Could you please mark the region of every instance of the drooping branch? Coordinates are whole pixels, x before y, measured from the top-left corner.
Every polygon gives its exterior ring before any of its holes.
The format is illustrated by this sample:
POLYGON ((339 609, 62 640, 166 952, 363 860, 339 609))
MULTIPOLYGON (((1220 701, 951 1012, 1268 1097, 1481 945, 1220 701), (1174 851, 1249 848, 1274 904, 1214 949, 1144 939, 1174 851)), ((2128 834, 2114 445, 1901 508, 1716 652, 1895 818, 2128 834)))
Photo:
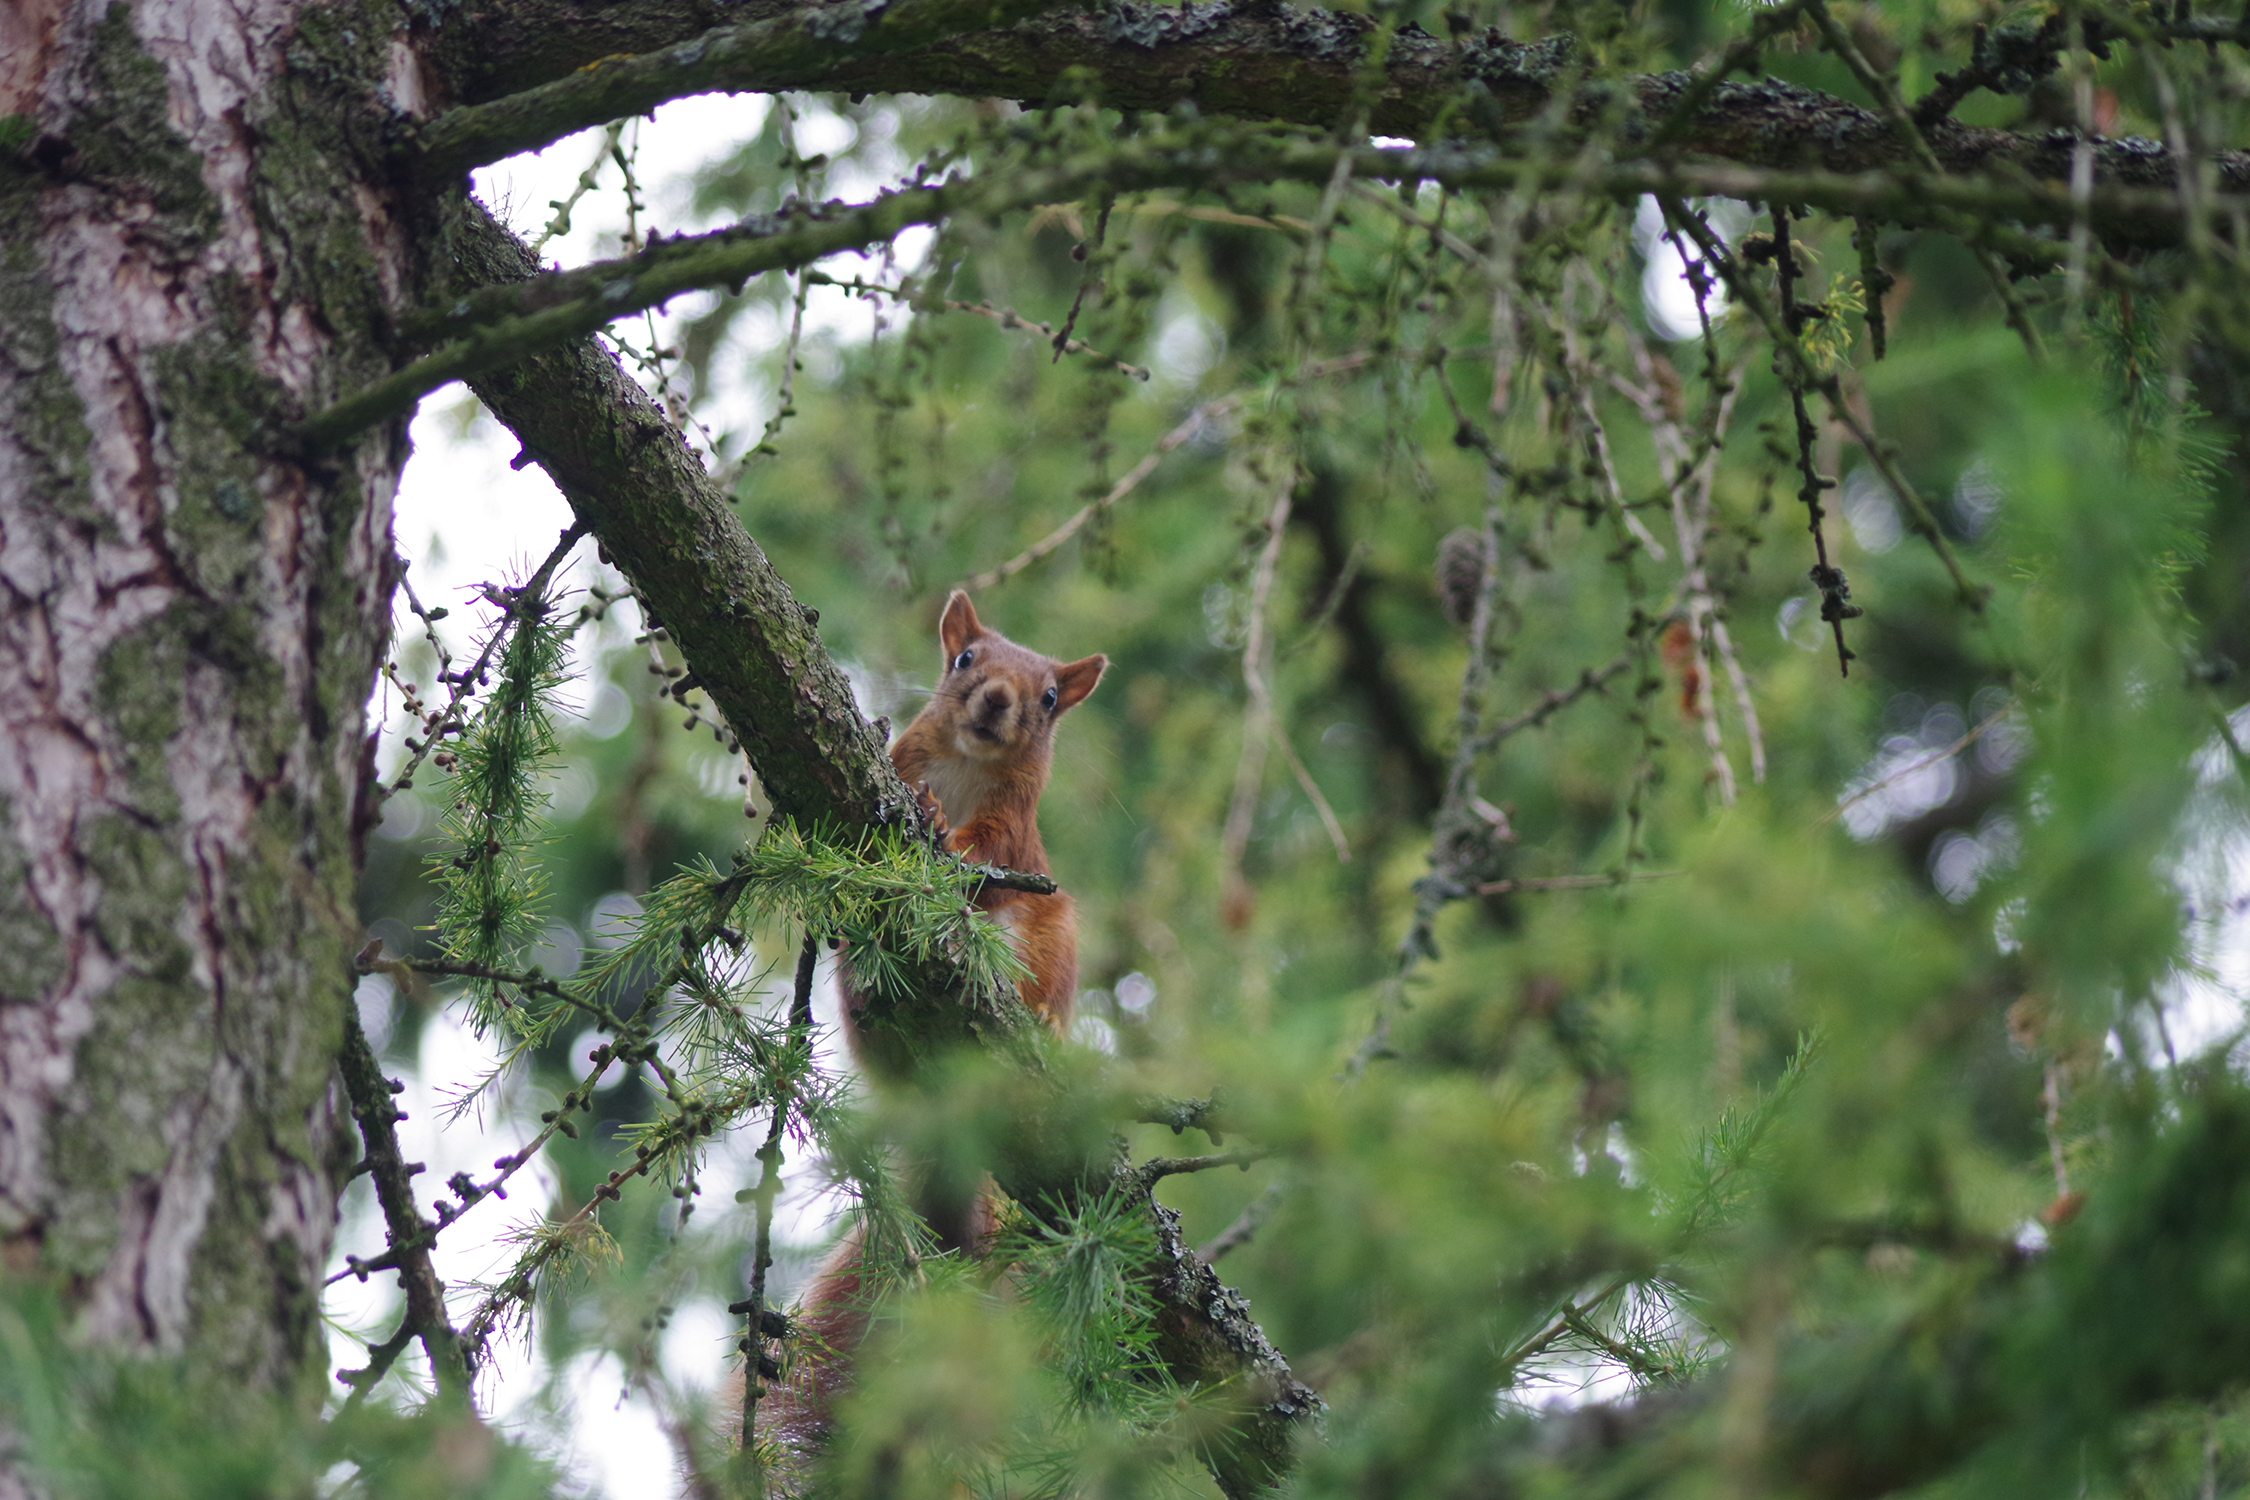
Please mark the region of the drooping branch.
MULTIPOLYGON (((582 340, 514 364, 474 382, 479 395, 554 479, 672 639, 745 746, 777 812, 803 822, 866 826, 913 815, 911 799, 814 630, 817 614, 797 602, 680 435, 609 354, 582 340)), ((1232 1429, 1209 1447, 1212 1472, 1229 1495, 1257 1494, 1285 1472, 1293 1443, 1322 1405, 1267 1342, 1241 1301, 1200 1263, 1121 1150, 1087 1160, 1034 1156, 994 1164, 1001 1186, 1029 1206, 1105 1192, 1143 1207, 1161 1249, 1147 1287, 1159 1308, 1158 1350, 1180 1385, 1227 1389, 1241 1403, 1232 1429)), ((520 243, 472 204, 463 207, 452 245, 464 289, 532 278, 537 264, 520 243)), ((890 1007, 895 1022, 929 1035, 979 1041, 990 1024, 1034 1026, 1019 1004, 1002 1017, 969 1012, 942 970, 890 1007)))
MULTIPOLYGON (((317 414, 297 430, 308 447, 324 449, 410 409, 421 396, 451 381, 476 377, 693 290, 725 285, 888 240, 905 228, 965 213, 997 215, 1104 191, 1271 181, 1323 182, 1338 171, 1337 149, 1311 141, 1215 139, 1190 129, 1153 136, 1083 160, 890 192, 863 204, 799 205, 711 233, 656 242, 637 255, 481 288, 404 322, 423 337, 458 333, 451 342, 317 414)), ((1624 200, 1651 193, 1666 198, 1717 196, 1800 204, 1905 224, 1958 224, 2000 218, 2055 228, 2082 221, 2119 248, 2178 243, 2185 217, 2177 195, 2156 187, 2106 186, 2077 201, 2064 183, 2006 175, 1927 178, 1886 171, 1801 171, 1696 162, 1604 165, 1549 153, 1519 158, 1488 147, 1364 148, 1348 151, 1356 180, 1434 181, 1453 189, 1571 189, 1624 200)), ((2245 166, 2231 189, 2250 196, 2250 165, 2245 166)))

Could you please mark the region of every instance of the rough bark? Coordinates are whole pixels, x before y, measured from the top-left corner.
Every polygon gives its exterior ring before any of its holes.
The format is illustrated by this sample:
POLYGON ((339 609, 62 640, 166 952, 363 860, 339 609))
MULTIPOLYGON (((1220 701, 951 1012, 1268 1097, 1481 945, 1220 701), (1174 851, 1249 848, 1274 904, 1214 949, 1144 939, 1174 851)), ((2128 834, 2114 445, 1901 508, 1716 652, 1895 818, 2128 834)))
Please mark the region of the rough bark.
POLYGON ((354 944, 352 807, 362 776, 364 703, 389 629, 389 499, 405 449, 398 427, 375 435, 339 465, 312 467, 285 456, 283 425, 381 369, 380 305, 411 277, 412 244, 394 203, 348 168, 353 117, 335 99, 371 96, 382 79, 389 26, 338 8, 305 25, 296 0, 89 0, 23 11, 26 44, 0 73, 0 112, 29 147, 0 164, 0 933, 0 1269, 59 1289, 89 1344, 182 1356, 207 1376, 256 1390, 300 1386, 320 1364, 318 1300, 348 1140, 331 1091, 354 944))

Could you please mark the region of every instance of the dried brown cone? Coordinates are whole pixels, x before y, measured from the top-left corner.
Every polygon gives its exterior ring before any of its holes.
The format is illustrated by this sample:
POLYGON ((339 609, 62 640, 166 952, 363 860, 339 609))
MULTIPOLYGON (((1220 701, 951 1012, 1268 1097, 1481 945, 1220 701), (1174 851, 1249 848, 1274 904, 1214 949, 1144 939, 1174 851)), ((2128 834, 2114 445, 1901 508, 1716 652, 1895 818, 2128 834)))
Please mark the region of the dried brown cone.
POLYGON ((1436 553, 1435 573, 1438 596, 1445 613, 1452 622, 1465 628, 1472 620, 1486 567, 1485 548, 1482 533, 1475 528, 1461 527, 1450 532, 1441 540, 1436 553))

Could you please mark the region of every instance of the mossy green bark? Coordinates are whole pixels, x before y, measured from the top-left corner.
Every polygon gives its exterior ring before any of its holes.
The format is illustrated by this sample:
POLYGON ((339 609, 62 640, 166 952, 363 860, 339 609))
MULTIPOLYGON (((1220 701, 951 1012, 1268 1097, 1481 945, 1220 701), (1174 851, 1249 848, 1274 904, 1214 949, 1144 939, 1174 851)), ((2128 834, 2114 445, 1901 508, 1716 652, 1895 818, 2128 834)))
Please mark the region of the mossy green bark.
MULTIPOLYGON (((0 1183, 0 1243, 10 1270, 51 1285, 89 1336, 114 1347, 179 1357, 195 1379, 317 1397, 327 1383, 319 1287, 351 1143, 331 1100, 360 931, 352 906, 364 708, 387 635, 393 560, 382 531, 403 433, 382 432, 348 465, 306 465, 283 434, 303 408, 386 368, 384 291, 420 273, 369 236, 395 192, 379 147, 384 69, 399 17, 386 5, 322 5, 293 37, 259 29, 256 74, 275 81, 245 103, 219 163, 177 123, 199 117, 172 96, 196 61, 153 54, 129 3, 111 6, 65 66, 84 107, 17 132, 45 153, 0 168, 0 420, 30 484, 0 501, 16 567, 46 569, 45 588, 6 606, 12 632, 79 632, 64 659, 92 666, 47 687, 65 735, 50 752, 99 769, 74 782, 68 817, 0 792, 0 930, 9 945, 0 1006, 49 1008, 53 1056, 5 1059, 36 1141, 0 1183), (109 211, 133 272, 111 314, 128 329, 117 350, 88 351, 85 319, 61 316, 69 259, 42 238, 59 214, 109 211), (117 467, 118 425, 89 404, 124 390, 136 467, 117 467), (67 863, 79 908, 41 894, 39 861, 67 863), (248 211, 234 211, 209 184, 216 169, 247 185, 248 211), (164 287, 145 337, 131 329, 132 298, 164 287), (225 237, 248 233, 254 254, 220 253, 225 237), (258 277, 211 269, 251 260, 258 277)), ((30 736, 59 726, 0 722, 0 733, 30 736)))

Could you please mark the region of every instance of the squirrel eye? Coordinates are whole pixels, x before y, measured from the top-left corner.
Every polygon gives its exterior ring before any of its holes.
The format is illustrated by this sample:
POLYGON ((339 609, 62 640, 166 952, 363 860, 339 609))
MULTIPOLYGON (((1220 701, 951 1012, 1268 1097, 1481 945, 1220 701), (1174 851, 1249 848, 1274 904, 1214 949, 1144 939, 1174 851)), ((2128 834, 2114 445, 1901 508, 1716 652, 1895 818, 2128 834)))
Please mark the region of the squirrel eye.
POLYGON ((973 650, 964 650, 953 660, 952 669, 958 671, 967 669, 973 660, 974 654, 973 650))
POLYGON ((1046 689, 1043 699, 1043 706, 1050 712, 1055 710, 1058 700, 1058 689, 1052 685, 1046 689))

